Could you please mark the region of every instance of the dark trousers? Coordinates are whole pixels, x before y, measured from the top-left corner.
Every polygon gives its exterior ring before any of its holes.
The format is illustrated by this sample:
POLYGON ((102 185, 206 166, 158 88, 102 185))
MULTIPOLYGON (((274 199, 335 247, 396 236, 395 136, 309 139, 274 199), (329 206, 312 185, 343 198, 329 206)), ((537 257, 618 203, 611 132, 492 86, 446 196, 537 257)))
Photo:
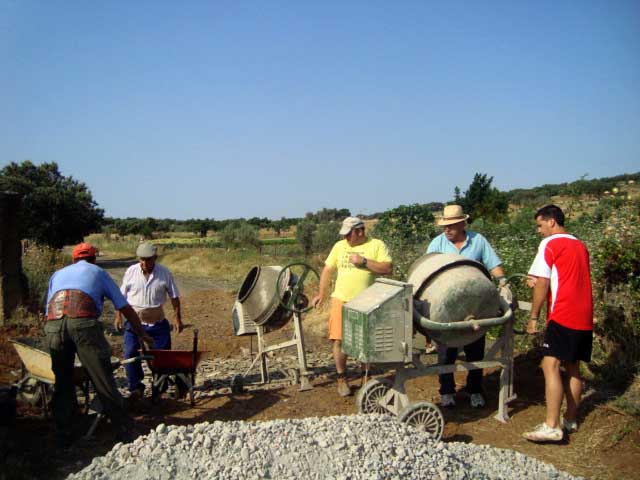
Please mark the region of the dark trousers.
POLYGON ((102 324, 95 318, 69 318, 65 316, 61 319, 48 321, 45 325, 48 346, 52 361, 52 369, 55 375, 55 389, 52 401, 52 407, 57 433, 64 435, 71 435, 73 416, 77 408, 76 387, 73 377, 75 357, 76 353, 93 384, 105 412, 110 418, 113 424, 120 428, 129 428, 133 422, 125 410, 123 399, 116 386, 111 365, 111 349, 105 337, 102 324))
MULTIPOLYGON (((145 332, 154 340, 153 349, 171 349, 171 328, 167 319, 165 319, 153 325, 143 325, 145 332)), ((125 366, 126 375, 128 380, 128 389, 132 392, 138 389, 144 390, 144 385, 142 381, 144 377, 144 373, 140 362, 133 362, 125 366)), ((132 330, 128 322, 125 327, 124 342, 124 354, 126 360, 140 355, 141 346, 138 337, 132 330)))
MULTIPOLYGON (((463 347, 466 357, 466 362, 472 362, 481 360, 484 356, 485 344, 485 335, 474 342, 463 347)), ((483 393, 482 384, 482 369, 476 369, 468 372, 465 390, 468 394, 483 393)), ((449 348, 438 345, 438 365, 449 365, 454 364, 458 354, 458 348, 449 348)), ((439 375, 440 385, 439 394, 455 394, 455 383, 453 373, 439 375)))

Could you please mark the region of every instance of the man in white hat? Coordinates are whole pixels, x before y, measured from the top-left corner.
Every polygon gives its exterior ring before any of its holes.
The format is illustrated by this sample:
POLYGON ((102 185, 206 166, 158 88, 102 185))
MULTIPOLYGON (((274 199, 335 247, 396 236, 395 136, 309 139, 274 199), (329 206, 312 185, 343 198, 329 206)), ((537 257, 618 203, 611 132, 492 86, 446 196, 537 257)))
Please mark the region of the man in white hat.
MULTIPOLYGON (((444 229, 443 233, 432 240, 427 249, 427 253, 455 253, 480 263, 489 271, 493 278, 504 284, 506 280, 501 260, 489 243, 481 234, 466 230, 468 215, 464 214, 462 207, 458 205, 449 205, 444 208, 443 217, 436 223, 444 229)), ((485 405, 482 387, 482 370, 478 369, 469 371, 465 390, 470 396, 470 403, 473 408, 479 408, 485 405)), ((439 375, 440 385, 441 405, 445 407, 455 407, 455 383, 453 373, 439 375)), ((463 347, 467 362, 479 361, 484 357, 485 339, 484 334, 480 339, 463 347)), ((450 348, 438 345, 438 364, 447 365, 454 364, 458 353, 458 348, 450 348)))
MULTIPOLYGON (((136 252, 138 262, 128 268, 124 275, 120 291, 139 316, 144 330, 155 341, 151 348, 160 349, 171 349, 171 326, 165 316, 163 306, 168 296, 171 302, 175 316, 175 328, 179 334, 183 329, 179 291, 171 273, 167 268, 157 263, 157 246, 143 242, 138 245, 136 252)), ((142 397, 144 393, 144 386, 142 382, 144 375, 141 365, 137 362, 125 366, 129 390, 133 396, 142 397)), ((140 348, 138 337, 127 321, 125 325, 124 342, 124 358, 131 358, 137 356, 140 348)), ((119 329, 123 326, 120 313, 116 312, 115 327, 119 329)))
POLYGON ((320 278, 319 293, 312 301, 313 306, 317 307, 326 300, 328 287, 333 274, 337 269, 337 277, 334 290, 331 295, 332 299, 329 321, 329 338, 333 343, 333 355, 336 367, 338 393, 342 396, 349 396, 351 391, 345 377, 347 357, 342 351, 341 345, 342 337, 342 306, 375 282, 376 275, 389 275, 392 271, 392 261, 386 245, 380 240, 366 238, 364 221, 357 217, 348 217, 343 222, 339 234, 345 238, 335 243, 326 261, 320 278))

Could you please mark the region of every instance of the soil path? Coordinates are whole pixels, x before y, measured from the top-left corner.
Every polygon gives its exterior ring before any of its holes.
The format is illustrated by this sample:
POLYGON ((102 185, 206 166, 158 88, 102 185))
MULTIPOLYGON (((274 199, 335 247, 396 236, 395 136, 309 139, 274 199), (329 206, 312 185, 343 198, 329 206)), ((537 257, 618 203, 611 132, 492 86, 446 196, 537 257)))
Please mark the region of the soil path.
MULTIPOLYGON (((443 441, 462 441, 513 449, 552 464, 575 475, 603 479, 640 478, 640 433, 636 430, 638 421, 612 409, 601 402, 595 392, 589 392, 582 406, 580 430, 560 445, 535 445, 523 440, 520 434, 544 419, 543 376, 538 366, 540 358, 533 353, 515 358, 515 390, 519 398, 511 404, 511 421, 505 425, 492 418, 497 409, 498 372, 485 371, 486 407, 472 410, 465 395, 458 394, 458 408, 444 410, 446 425, 443 441)), ((229 388, 229 372, 215 369, 209 376, 219 374, 219 381, 205 382, 201 389, 205 393, 192 409, 187 402, 164 398, 155 405, 147 399, 132 407, 139 428, 143 433, 161 423, 182 424, 220 420, 262 420, 357 413, 354 397, 342 398, 336 395, 328 343, 319 333, 326 318, 321 314, 312 314, 304 319, 307 349, 316 360, 310 365, 315 373, 312 379, 313 390, 302 392, 285 380, 274 381, 270 386, 258 386, 241 395, 232 395, 229 388)), ((21 405, 16 425, 0 430, 0 453, 5 461, 0 469, 0 478, 61 478, 88 465, 94 456, 106 454, 114 444, 112 427, 105 423, 98 428, 95 439, 89 444, 80 443, 70 451, 56 455, 42 454, 52 449, 53 436, 50 420, 42 418, 38 409, 21 405)), ((232 330, 231 310, 235 296, 212 281, 204 279, 177 278, 182 297, 185 321, 189 327, 182 334, 173 336, 174 348, 190 348, 193 327, 200 331, 200 349, 210 351, 210 357, 218 366, 231 365, 231 370, 242 361, 246 364, 251 342, 250 337, 235 337, 232 330)), ((7 383, 19 366, 19 360, 5 339, 19 332, 5 330, 0 339, 0 382, 7 383)), ((438 403, 438 380, 434 376, 414 379, 406 385, 411 400, 425 400, 438 403)), ((118 281, 133 258, 102 263, 118 281)), ((79 434, 86 431, 92 419, 79 415, 76 427, 79 434)), ((360 382, 359 369, 350 363, 351 385, 356 389, 360 382)), ((110 337, 116 353, 120 350, 121 337, 114 335, 110 337)), ((289 335, 286 327, 272 335, 271 341, 289 335)), ((464 374, 456 374, 456 382, 460 390, 464 385, 464 374)), ((294 351, 278 353, 274 361, 280 356, 292 356, 294 351)), ((108 325, 110 314, 106 312, 105 321, 108 325)), ((424 361, 435 361, 430 355, 424 361)))

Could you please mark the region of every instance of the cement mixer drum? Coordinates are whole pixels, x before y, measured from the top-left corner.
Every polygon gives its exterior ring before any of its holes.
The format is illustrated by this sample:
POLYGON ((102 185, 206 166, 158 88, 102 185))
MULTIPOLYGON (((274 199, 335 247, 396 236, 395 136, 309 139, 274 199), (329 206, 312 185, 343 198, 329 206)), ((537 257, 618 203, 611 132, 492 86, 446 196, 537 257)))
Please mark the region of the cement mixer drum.
MULTIPOLYGON (((413 285, 414 311, 432 321, 440 323, 450 323, 474 319, 496 318, 502 313, 499 294, 497 289, 491 280, 490 274, 482 264, 456 254, 427 254, 417 260, 410 268, 407 282, 413 285)), ((460 347, 473 342, 486 333, 486 328, 461 330, 424 330, 418 321, 414 321, 414 325, 418 331, 433 338, 437 343, 451 347, 460 347)))
POLYGON ((253 266, 245 278, 238 293, 237 300, 242 306, 246 318, 258 325, 264 325, 268 323, 273 326, 287 320, 291 315, 279 305, 282 299, 278 297, 278 292, 286 292, 292 276, 287 270, 281 275, 283 268, 279 266, 253 266), (282 283, 276 287, 277 281, 282 283))

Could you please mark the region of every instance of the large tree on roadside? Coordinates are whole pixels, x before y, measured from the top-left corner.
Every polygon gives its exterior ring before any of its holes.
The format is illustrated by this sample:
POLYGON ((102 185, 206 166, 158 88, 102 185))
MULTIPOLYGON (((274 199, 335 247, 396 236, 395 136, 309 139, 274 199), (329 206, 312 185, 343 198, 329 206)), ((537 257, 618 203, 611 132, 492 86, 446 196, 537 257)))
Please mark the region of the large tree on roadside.
POLYGON ((84 183, 61 174, 56 162, 35 165, 30 161, 25 161, 20 164, 13 162, 0 170, 0 191, 12 191, 23 195, 20 225, 20 236, 57 248, 81 241, 85 235, 100 230, 105 212, 97 206, 88 187, 84 183))

